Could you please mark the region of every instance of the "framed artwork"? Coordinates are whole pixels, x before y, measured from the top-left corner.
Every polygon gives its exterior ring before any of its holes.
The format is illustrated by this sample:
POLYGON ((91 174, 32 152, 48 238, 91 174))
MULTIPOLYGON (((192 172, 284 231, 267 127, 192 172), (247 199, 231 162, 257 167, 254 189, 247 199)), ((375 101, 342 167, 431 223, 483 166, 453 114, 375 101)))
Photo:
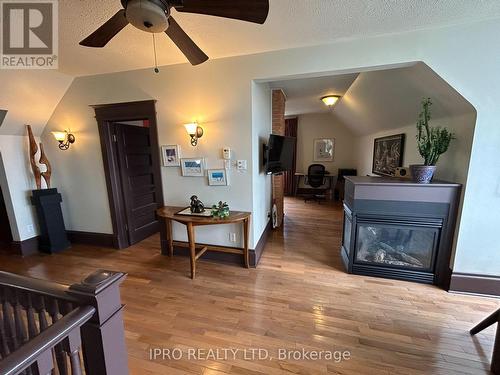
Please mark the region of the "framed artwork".
POLYGON ((374 148, 372 172, 379 175, 394 176, 397 167, 402 167, 404 150, 405 134, 393 135, 374 139, 374 148))
POLYGON ((204 158, 181 158, 181 163, 182 175, 186 177, 203 177, 205 169, 204 168, 204 158))
POLYGON ((314 140, 313 151, 314 152, 313 159, 314 162, 331 162, 334 158, 334 154, 335 140, 331 138, 323 138, 314 140))
POLYGON ((179 167, 180 165, 180 146, 178 145, 163 145, 165 146, 161 146, 162 160, 164 168, 165 167, 179 167))
POLYGON ((225 169, 211 169, 209 170, 208 171, 208 181, 210 186, 225 186, 229 185, 228 177, 227 172, 225 169))

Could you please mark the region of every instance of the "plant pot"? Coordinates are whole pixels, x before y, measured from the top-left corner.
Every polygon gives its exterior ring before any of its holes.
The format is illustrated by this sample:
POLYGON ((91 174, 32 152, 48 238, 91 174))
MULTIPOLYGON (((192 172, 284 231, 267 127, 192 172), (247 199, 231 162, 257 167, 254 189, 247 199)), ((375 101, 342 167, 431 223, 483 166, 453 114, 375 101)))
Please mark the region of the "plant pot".
POLYGON ((419 183, 429 183, 431 182, 436 169, 436 166, 417 165, 410 165, 411 172, 412 176, 414 182, 419 183))

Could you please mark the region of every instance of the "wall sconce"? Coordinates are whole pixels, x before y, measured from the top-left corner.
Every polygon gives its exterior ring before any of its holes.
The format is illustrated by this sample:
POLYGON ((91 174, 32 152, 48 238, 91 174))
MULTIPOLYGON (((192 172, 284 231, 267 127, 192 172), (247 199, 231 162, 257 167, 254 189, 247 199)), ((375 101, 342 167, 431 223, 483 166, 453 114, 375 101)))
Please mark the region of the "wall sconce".
POLYGON ((53 133, 55 139, 59 142, 59 149, 64 150, 65 150, 69 149, 70 145, 74 143, 75 141, 75 136, 68 131, 66 130, 63 132, 52 132, 52 135, 53 133))
POLYGON ((336 95, 328 95, 323 97, 322 96, 321 100, 323 103, 329 107, 333 107, 340 98, 340 96, 336 95))
POLYGON ((184 126, 187 132, 191 138, 191 144, 194 148, 197 144, 198 139, 202 137, 204 132, 202 127, 200 127, 196 122, 194 123, 185 124, 184 126))

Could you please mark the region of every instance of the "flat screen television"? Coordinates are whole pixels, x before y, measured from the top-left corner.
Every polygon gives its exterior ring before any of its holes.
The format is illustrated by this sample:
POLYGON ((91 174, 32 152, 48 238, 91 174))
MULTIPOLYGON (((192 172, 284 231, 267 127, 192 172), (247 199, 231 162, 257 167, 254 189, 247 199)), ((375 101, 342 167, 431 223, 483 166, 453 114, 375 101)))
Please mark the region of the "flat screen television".
POLYGON ((271 134, 266 148, 264 165, 266 174, 278 174, 292 169, 293 165, 293 160, 295 149, 295 145, 296 139, 293 137, 289 137, 271 134))

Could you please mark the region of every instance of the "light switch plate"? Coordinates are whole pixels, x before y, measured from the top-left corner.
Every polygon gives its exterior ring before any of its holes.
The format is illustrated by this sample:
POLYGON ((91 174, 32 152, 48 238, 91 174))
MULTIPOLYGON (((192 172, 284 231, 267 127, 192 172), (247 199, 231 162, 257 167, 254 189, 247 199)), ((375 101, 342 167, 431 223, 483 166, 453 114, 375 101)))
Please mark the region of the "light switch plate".
POLYGON ((237 169, 241 171, 243 170, 247 170, 247 160, 237 160, 237 169))

